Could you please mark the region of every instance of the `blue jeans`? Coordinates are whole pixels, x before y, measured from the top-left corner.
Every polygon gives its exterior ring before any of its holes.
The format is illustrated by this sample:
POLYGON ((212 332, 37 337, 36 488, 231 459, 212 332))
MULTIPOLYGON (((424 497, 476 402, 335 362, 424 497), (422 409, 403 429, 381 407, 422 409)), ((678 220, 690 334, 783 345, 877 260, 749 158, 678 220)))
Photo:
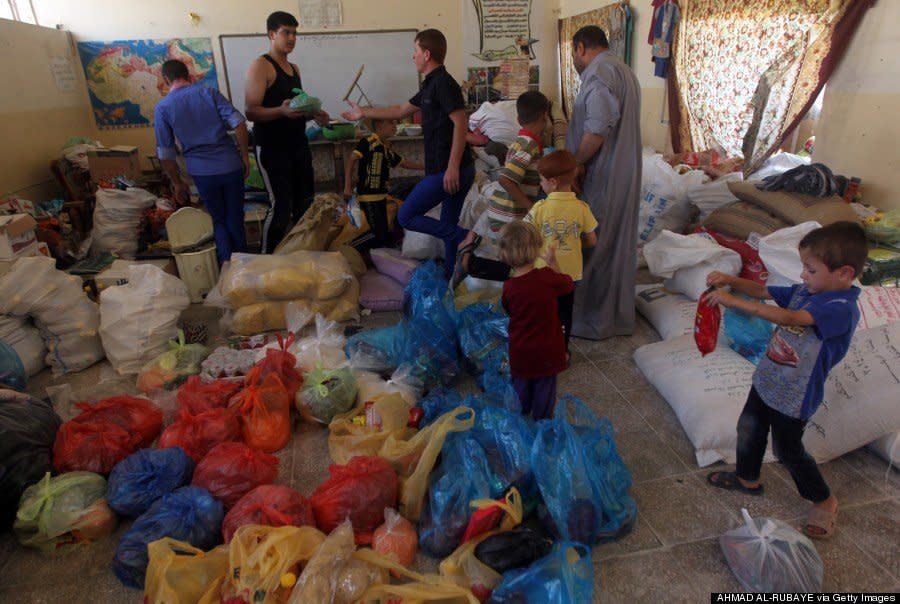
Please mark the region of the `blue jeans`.
POLYGON ((445 245, 445 276, 449 279, 453 272, 457 247, 467 234, 466 230, 458 226, 458 222, 464 200, 474 180, 475 166, 471 164, 460 168, 459 181, 460 186, 458 192, 451 195, 445 192, 443 185, 444 172, 426 175, 413 189, 408 195, 398 213, 398 221, 404 229, 425 233, 443 240, 445 245), (424 215, 438 204, 442 204, 440 221, 424 215))
POLYGON ((208 210, 213 220, 217 256, 220 263, 229 260, 233 252, 247 252, 247 247, 244 220, 244 180, 242 170, 225 174, 202 176, 192 176, 202 201, 208 210))

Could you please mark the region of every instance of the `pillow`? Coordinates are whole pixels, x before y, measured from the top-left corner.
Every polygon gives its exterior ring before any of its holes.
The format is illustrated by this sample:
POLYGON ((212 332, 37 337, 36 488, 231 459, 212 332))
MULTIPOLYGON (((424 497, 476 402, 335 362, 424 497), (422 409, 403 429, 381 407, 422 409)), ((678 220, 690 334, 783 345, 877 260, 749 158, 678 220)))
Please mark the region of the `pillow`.
POLYGON ((377 271, 392 278, 402 286, 407 285, 414 272, 419 266, 419 262, 410 258, 404 257, 398 250, 390 248, 379 248, 370 251, 370 256, 377 271))
POLYGON ((745 240, 754 232, 764 236, 782 228, 792 225, 770 212, 746 201, 737 201, 714 210, 702 223, 708 230, 745 240))
POLYGON ((859 218, 854 210, 838 196, 822 197, 779 191, 760 191, 753 182, 731 182, 727 185, 731 191, 738 199, 749 202, 769 212, 793 225, 815 220, 824 226, 839 221, 850 221, 859 222, 859 218))
POLYGON ((374 271, 369 271, 360 278, 360 306, 376 312, 402 310, 403 305, 404 287, 390 277, 374 271))

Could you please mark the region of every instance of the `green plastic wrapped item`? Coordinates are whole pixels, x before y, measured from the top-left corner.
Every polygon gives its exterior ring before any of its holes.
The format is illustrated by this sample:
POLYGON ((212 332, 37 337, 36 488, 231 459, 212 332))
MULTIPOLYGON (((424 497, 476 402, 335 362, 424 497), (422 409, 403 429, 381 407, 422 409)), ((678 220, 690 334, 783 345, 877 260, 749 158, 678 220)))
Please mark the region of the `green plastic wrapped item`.
POLYGON ((321 110, 321 101, 317 98, 309 95, 301 89, 296 88, 291 91, 296 95, 291 100, 289 106, 292 110, 296 111, 317 112, 321 110))
POLYGON ((349 368, 342 368, 331 370, 318 367, 306 375, 302 388, 297 392, 296 405, 302 416, 324 424, 329 424, 336 415, 347 412, 355 405, 358 389, 357 381, 349 368))
POLYGON ((879 244, 900 245, 900 209, 896 209, 884 213, 873 220, 865 221, 864 226, 868 238, 873 241, 879 244))
POLYGON ((189 376, 199 374, 201 370, 201 363, 210 353, 209 349, 200 344, 186 344, 183 330, 178 329, 178 340, 169 342, 169 350, 161 354, 145 365, 141 370, 137 379, 137 388, 144 393, 149 393, 161 390, 172 390, 177 388, 185 382, 189 376))
POLYGON ((48 471, 41 481, 29 487, 23 494, 17 514, 14 529, 20 543, 25 546, 38 548, 46 554, 57 555, 65 553, 77 547, 94 541, 113 532, 118 519, 108 506, 106 501, 107 481, 96 473, 76 471, 52 477, 48 471))

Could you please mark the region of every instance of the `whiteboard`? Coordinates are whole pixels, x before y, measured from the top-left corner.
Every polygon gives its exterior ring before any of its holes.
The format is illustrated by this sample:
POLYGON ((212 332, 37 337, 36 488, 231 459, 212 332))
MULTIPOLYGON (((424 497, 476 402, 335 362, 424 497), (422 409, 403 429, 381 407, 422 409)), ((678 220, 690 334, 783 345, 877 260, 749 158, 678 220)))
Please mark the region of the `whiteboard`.
MULTIPOLYGON (((373 104, 379 106, 400 104, 411 98, 419 89, 419 78, 412 59, 416 30, 317 33, 307 34, 298 31, 295 49, 289 56, 290 61, 298 66, 305 92, 322 100, 323 108, 335 119, 340 119, 339 114, 348 108, 343 99, 361 65, 366 65, 359 84, 373 104)), ((228 96, 235 106, 245 114, 244 83, 247 71, 252 61, 269 50, 269 41, 266 34, 220 35, 228 96)), ((359 94, 355 91, 349 98, 356 101, 359 94)))

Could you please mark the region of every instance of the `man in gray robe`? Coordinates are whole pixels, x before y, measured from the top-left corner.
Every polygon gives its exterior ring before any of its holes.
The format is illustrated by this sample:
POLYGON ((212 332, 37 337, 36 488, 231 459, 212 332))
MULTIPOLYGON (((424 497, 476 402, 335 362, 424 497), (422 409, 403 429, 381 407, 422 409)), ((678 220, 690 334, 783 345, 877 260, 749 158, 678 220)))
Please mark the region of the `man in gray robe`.
POLYGON ((640 86, 633 72, 610 50, 603 30, 596 26, 585 26, 573 35, 573 61, 581 79, 581 87, 574 104, 566 140, 566 148, 575 155, 584 176, 581 197, 591 208, 598 222, 598 243, 586 259, 582 280, 576 289, 572 335, 590 339, 600 339, 633 333, 635 318, 635 287, 637 228, 641 180, 640 86))

